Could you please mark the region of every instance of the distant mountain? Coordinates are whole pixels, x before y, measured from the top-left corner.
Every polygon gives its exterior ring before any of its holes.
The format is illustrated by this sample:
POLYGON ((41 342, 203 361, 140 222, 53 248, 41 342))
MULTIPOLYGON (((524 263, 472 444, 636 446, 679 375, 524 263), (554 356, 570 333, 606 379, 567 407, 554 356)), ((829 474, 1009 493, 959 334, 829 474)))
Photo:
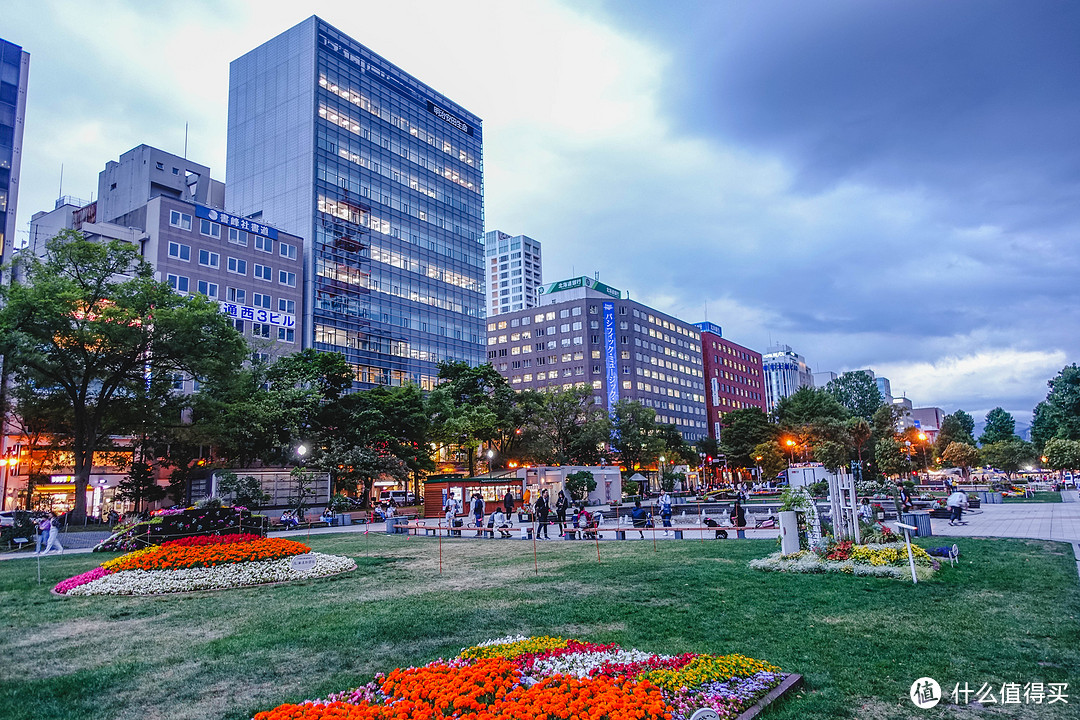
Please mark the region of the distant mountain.
MULTIPOLYGON (((1030 432, 1031 430, 1030 423, 1018 420, 1015 425, 1015 433, 1025 441, 1030 441, 1030 432)), ((981 436, 985 429, 985 421, 977 420, 974 424, 974 434, 976 441, 981 436)))

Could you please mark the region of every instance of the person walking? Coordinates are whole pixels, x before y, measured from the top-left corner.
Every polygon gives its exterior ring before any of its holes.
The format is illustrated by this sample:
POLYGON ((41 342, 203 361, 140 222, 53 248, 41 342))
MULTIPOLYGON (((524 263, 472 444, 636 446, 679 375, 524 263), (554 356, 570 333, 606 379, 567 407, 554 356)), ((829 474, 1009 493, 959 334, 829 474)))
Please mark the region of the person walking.
POLYGON ((537 532, 537 539, 540 539, 540 534, 543 533, 543 539, 550 539, 548 536, 548 519, 550 508, 548 501, 548 492, 545 488, 538 496, 534 506, 538 524, 537 532))
POLYGON ((556 516, 559 529, 559 537, 563 537, 565 533, 566 515, 569 504, 564 491, 560 491, 555 506, 556 516))
POLYGON ((472 510, 475 526, 477 530, 476 536, 483 536, 483 524, 485 512, 485 504, 482 496, 478 493, 474 493, 472 501, 472 510))
POLYGON ((508 489, 503 499, 503 508, 508 519, 512 517, 515 501, 512 491, 508 489))
POLYGON ((950 526, 964 524, 961 520, 963 509, 968 503, 967 495, 957 488, 946 500, 946 504, 950 511, 950 526))
POLYGON ((51 529, 51 516, 45 515, 36 522, 37 533, 35 554, 41 554, 42 548, 46 546, 48 542, 51 529))
MULTIPOLYGON (((672 506, 672 498, 668 492, 664 490, 658 499, 659 509, 659 513, 663 521, 664 528, 671 528, 672 506)), ((670 531, 665 529, 663 534, 667 536, 671 534, 670 531)))
POLYGON ((47 554, 55 548, 61 555, 64 549, 60 542, 60 530, 61 524, 58 516, 54 513, 50 513, 50 530, 48 543, 43 554, 47 554))
POLYGON ((729 517, 732 523, 736 528, 738 538, 745 538, 745 530, 746 520, 745 511, 742 505, 742 501, 737 497, 729 517))

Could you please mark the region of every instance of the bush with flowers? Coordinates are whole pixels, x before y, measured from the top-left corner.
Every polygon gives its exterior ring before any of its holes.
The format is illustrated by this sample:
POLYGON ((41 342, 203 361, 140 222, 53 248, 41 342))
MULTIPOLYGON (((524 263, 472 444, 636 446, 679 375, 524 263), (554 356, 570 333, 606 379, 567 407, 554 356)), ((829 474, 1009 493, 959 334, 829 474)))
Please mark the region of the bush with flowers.
MULTIPOLYGON (((817 550, 804 550, 786 555, 776 553, 750 562, 751 568, 767 571, 803 573, 840 573, 863 576, 891 577, 900 579, 911 577, 906 546, 905 542, 874 542, 858 545, 850 541, 831 542, 817 550)), ((916 567, 916 575, 920 580, 930 578, 941 564, 920 547, 912 544, 912 554, 916 567)))
POLYGON ((284 705, 255 715, 254 720, 324 720, 343 718, 354 720, 403 720, 407 718, 493 720, 594 718, 598 720, 687 720, 698 709, 711 708, 726 720, 731 720, 759 701, 786 678, 777 667, 739 655, 722 656, 689 654, 670 656, 563 638, 513 636, 492 640, 464 649, 458 657, 377 675, 369 684, 322 699, 284 705))
POLYGON ((100 567, 61 582, 54 587, 53 593, 71 595, 150 595, 211 589, 221 589, 333 575, 356 568, 350 558, 313 553, 304 543, 278 538, 266 538, 252 534, 231 535, 184 538, 142 548, 102 563, 100 567), (314 567, 307 570, 293 570, 291 560, 294 556, 308 554, 314 557, 314 567))
POLYGON ((254 534, 266 536, 266 518, 261 515, 254 515, 244 506, 224 507, 198 507, 162 509, 153 511, 149 517, 139 517, 130 522, 125 522, 116 526, 111 536, 97 545, 95 551, 133 550, 150 545, 155 545, 182 538, 237 534, 254 534))

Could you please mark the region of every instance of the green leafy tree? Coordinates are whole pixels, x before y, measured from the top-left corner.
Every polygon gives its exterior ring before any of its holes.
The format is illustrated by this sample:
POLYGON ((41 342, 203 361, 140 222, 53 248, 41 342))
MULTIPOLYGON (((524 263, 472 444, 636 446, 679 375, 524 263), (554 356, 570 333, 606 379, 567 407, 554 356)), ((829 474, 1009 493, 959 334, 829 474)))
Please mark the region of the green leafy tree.
POLYGON ((943 419, 936 441, 936 450, 940 457, 952 442, 956 442, 975 446, 974 429, 974 420, 972 416, 962 410, 958 410, 953 413, 946 415, 943 419))
POLYGON ((966 478, 968 476, 970 468, 975 466, 978 462, 980 457, 978 449, 972 444, 955 441, 947 446, 941 455, 941 459, 950 466, 961 468, 966 478))
POLYGON ((788 429, 814 424, 826 420, 845 421, 849 416, 849 411, 837 401, 836 397, 824 389, 803 387, 778 402, 774 413, 781 428, 788 429))
POLYGON ((157 484, 153 466, 146 462, 136 461, 131 464, 128 474, 117 485, 116 498, 123 500, 127 500, 132 502, 136 511, 143 509, 147 504, 159 501, 165 497, 166 493, 165 488, 157 484))
POLYGON ((1043 453, 1047 459, 1047 464, 1049 468, 1060 471, 1068 470, 1073 471, 1080 469, 1080 441, 1058 438, 1053 438, 1044 445, 1043 453))
POLYGON ((655 411, 634 401, 620 400, 615 404, 612 425, 611 446, 618 454, 622 465, 628 475, 632 475, 637 469, 655 461, 664 446, 656 434, 655 411))
POLYGON ((861 417, 856 417, 848 420, 845 426, 850 443, 856 454, 860 476, 864 467, 864 454, 867 445, 872 440, 873 432, 871 425, 867 420, 861 417))
POLYGON ((253 509, 258 509, 270 499, 270 495, 264 491, 258 479, 249 475, 242 478, 230 470, 219 472, 219 489, 223 494, 232 496, 233 504, 253 509))
POLYGON ((880 472, 887 476, 897 476, 904 472, 909 466, 909 458, 905 455, 902 444, 893 437, 879 439, 875 446, 875 461, 880 472))
POLYGON ((659 441, 661 446, 659 452, 663 454, 667 465, 696 465, 698 459, 695 449, 684 438, 682 434, 674 424, 666 423, 656 425, 655 436, 659 441))
POLYGON ((813 451, 814 459, 821 464, 827 469, 834 473, 838 472, 842 468, 847 466, 848 460, 850 453, 849 447, 839 442, 827 440, 815 446, 813 451))
POLYGON ((987 413, 984 431, 979 438, 980 445, 987 445, 1009 440, 1016 438, 1015 431, 1015 421, 1012 415, 1000 407, 996 407, 987 413))
POLYGON ((663 491, 670 492, 675 488, 678 483, 685 482, 686 477, 684 473, 678 472, 671 470, 665 470, 660 477, 660 486, 663 491))
POLYGON ((486 364, 474 368, 463 362, 440 363, 439 376, 444 382, 429 393, 427 406, 435 438, 444 444, 458 446, 466 451, 470 475, 476 475, 476 450, 485 442, 490 442, 502 433, 516 429, 515 418, 505 416, 505 410, 513 407, 516 394, 505 379, 490 365, 486 364))
POLYGON ((1080 368, 1074 363, 1063 368, 1048 384, 1050 390, 1045 400, 1037 405, 1033 414, 1031 437, 1037 447, 1043 447, 1051 438, 1060 438, 1074 440, 1080 439, 1080 368))
POLYGON ((544 389, 532 395, 532 411, 528 413, 525 432, 529 443, 528 455, 535 462, 542 464, 565 465, 596 465, 601 457, 601 448, 610 437, 610 425, 606 412, 593 403, 591 389, 586 387, 574 387, 569 389, 544 389))
POLYGON ((726 414, 722 420, 722 426, 720 438, 720 447, 731 467, 753 467, 757 465, 754 459, 754 449, 759 445, 776 439, 780 429, 771 422, 766 414, 758 408, 737 409, 726 414))
POLYGON ((86 514, 86 493, 95 451, 105 445, 109 434, 131 431, 133 403, 143 408, 168 405, 174 376, 179 373, 203 381, 235 372, 247 348, 243 339, 220 312, 218 305, 198 296, 182 297, 154 278, 153 268, 139 257, 138 248, 122 242, 88 243, 78 231, 65 230, 48 242, 45 260, 31 259, 26 265, 26 282, 0 287, 0 349, 17 382, 31 385, 44 395, 63 397, 69 413, 75 494, 72 518, 79 522, 86 514))
POLYGON ((1033 461, 1037 455, 1033 445, 1014 436, 1013 437, 984 445, 979 449, 980 458, 983 464, 1005 472, 1009 478, 1024 465, 1033 461))
POLYGON ((343 441, 331 440, 328 444, 318 449, 312 459, 313 466, 331 473, 334 490, 353 492, 359 491, 366 507, 374 499, 373 492, 374 483, 381 479, 407 483, 410 477, 410 472, 406 463, 387 451, 365 446, 359 446, 343 441))
POLYGON ((769 480, 774 478, 787 467, 787 460, 777 441, 773 440, 762 443, 754 447, 751 454, 754 462, 761 470, 761 480, 769 480))
POLYGON ((829 382, 825 389, 831 395, 854 416, 869 420, 882 404, 883 400, 875 380, 869 372, 864 370, 846 372, 829 382))
POLYGON ((592 472, 584 470, 566 475, 565 486, 572 499, 578 501, 586 501, 589 494, 596 489, 597 485, 592 472))

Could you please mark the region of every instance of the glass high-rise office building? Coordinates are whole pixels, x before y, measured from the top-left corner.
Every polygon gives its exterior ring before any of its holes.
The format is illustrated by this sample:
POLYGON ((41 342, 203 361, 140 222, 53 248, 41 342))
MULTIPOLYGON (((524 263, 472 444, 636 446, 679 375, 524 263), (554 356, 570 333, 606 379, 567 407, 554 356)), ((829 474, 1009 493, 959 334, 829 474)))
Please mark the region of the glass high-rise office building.
POLYGON ((305 238, 305 347, 344 353, 355 370, 356 388, 411 382, 432 387, 440 360, 462 360, 476 365, 484 360, 483 233, 482 132, 479 118, 314 15, 234 61, 230 68, 226 204, 232 211, 259 220, 305 238))
POLYGON ((0 266, 10 260, 16 237, 16 213, 29 65, 29 53, 24 52, 20 46, 0 39, 0 235, 0 266))

